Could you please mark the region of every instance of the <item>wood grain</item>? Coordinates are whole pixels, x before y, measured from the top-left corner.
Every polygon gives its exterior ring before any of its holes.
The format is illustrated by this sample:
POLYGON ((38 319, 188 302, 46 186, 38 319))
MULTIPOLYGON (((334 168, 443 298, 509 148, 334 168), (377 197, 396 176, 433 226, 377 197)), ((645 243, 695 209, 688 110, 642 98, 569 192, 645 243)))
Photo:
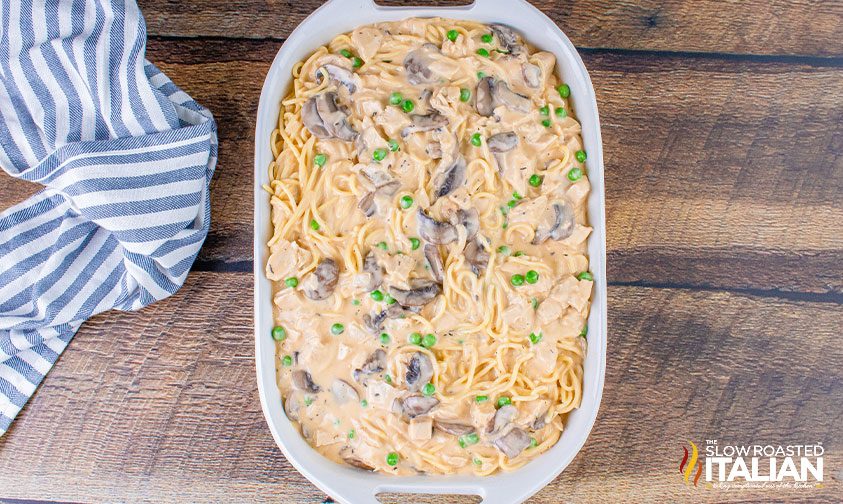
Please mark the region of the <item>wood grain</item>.
MULTIPOLYGON (((0 493, 2 497, 89 502, 238 502, 319 503, 324 496, 296 472, 275 446, 260 410, 254 377, 250 274, 193 273, 180 293, 139 313, 112 313, 99 316, 84 325, 36 395, 0 443, 0 493)), ((714 489, 688 489, 677 472, 683 442, 716 438, 724 442, 823 442, 826 452, 826 487, 789 493, 749 492, 730 496, 746 500, 796 498, 832 502, 843 486, 831 476, 843 461, 839 434, 843 428, 843 350, 837 337, 843 319, 839 306, 722 293, 617 286, 609 290, 609 352, 605 391, 599 418, 584 449, 564 473, 532 499, 531 503, 604 502, 617 495, 630 502, 668 501, 719 501, 727 495, 714 489)), ((430 497, 422 502, 453 502, 452 498, 430 497)))
MULTIPOLYGON (((842 56, 843 52, 843 3, 834 1, 788 0, 747 0, 736 2, 723 2, 719 0, 533 0, 533 4, 551 17, 578 47, 647 50, 764 54, 842 56)), ((206 36, 283 39, 321 2, 280 0, 236 0, 225 2, 210 0, 179 1, 175 0, 141 0, 139 4, 145 16, 149 34, 183 37, 206 36)), ((389 5, 443 5, 466 2, 420 0, 396 1, 379 2, 389 5)))

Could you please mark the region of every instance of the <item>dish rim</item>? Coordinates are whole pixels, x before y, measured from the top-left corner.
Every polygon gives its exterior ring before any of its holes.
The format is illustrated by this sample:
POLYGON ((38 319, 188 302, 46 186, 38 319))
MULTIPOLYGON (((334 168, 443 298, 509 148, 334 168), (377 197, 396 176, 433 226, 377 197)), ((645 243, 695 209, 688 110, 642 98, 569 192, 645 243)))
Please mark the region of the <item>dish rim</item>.
POLYGON ((296 27, 278 51, 264 81, 258 108, 255 135, 254 232, 253 239, 255 360, 260 400, 265 419, 278 446, 293 466, 316 486, 340 502, 378 503, 375 494, 383 492, 472 494, 481 496, 484 504, 520 502, 537 492, 566 468, 583 446, 596 419, 604 384, 607 333, 606 310, 604 171, 599 119, 594 90, 582 60, 571 42, 549 18, 525 0, 478 0, 466 6, 432 7, 383 7, 370 0, 331 0, 318 8, 296 27), (275 342, 268 336, 272 323, 271 283, 265 276, 266 245, 270 232, 271 212, 267 194, 261 186, 267 180, 267 167, 272 159, 268 143, 280 109, 280 100, 290 85, 289 67, 335 36, 362 25, 411 17, 437 17, 474 20, 487 23, 502 19, 525 36, 530 43, 556 55, 558 72, 564 61, 566 82, 571 86, 573 106, 583 129, 583 141, 589 156, 587 167, 592 188, 588 203, 589 221, 593 228, 589 241, 589 263, 595 279, 589 319, 588 349, 584 366, 582 406, 570 414, 562 435, 554 446, 521 468, 508 472, 498 472, 488 476, 458 475, 394 476, 367 472, 332 462, 307 444, 284 414, 276 379, 275 342), (546 32, 538 35, 535 23, 528 32, 524 25, 536 22, 546 32), (553 40, 553 48, 536 42, 538 38, 553 40), (266 351, 272 353, 267 364, 266 351))

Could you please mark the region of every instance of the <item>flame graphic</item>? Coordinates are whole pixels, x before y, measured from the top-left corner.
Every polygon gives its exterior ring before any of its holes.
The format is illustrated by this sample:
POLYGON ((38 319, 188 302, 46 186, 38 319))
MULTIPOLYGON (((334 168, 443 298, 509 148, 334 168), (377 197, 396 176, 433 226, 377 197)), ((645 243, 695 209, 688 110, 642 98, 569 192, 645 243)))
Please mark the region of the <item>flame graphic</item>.
POLYGON ((699 454, 697 446, 691 441, 689 441, 692 448, 689 461, 689 452, 687 448, 683 446, 684 455, 679 466, 679 472, 684 475, 685 484, 690 483, 692 474, 696 467, 696 473, 693 479, 693 483, 695 487, 698 485, 698 481, 701 475, 702 468, 702 464, 697 464, 699 454))

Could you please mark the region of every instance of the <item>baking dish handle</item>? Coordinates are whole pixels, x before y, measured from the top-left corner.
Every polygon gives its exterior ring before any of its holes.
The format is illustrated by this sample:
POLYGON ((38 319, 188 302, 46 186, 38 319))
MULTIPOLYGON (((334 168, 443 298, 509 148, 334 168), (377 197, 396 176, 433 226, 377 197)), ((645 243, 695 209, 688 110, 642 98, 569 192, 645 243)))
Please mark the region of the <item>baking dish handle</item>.
POLYGON ((522 501, 528 493, 517 485, 497 486, 492 490, 481 485, 467 483, 463 484, 457 484, 445 482, 438 483, 433 491, 429 485, 419 485, 395 483, 388 483, 371 485, 360 485, 343 495, 355 504, 382 504, 376 496, 382 493, 407 494, 442 494, 475 495, 481 497, 481 504, 510 504, 522 501))

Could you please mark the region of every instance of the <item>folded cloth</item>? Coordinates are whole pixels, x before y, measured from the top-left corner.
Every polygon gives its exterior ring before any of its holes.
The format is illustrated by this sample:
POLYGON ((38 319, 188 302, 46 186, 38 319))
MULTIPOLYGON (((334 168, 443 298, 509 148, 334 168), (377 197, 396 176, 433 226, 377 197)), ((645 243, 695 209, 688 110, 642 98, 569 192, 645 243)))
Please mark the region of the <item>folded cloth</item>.
POLYGON ((209 185, 217 158, 216 128, 212 115, 172 83, 162 72, 145 60, 146 28, 138 6, 132 1, 82 0, 0 1, 0 167, 14 177, 42 184, 45 188, 26 201, 0 213, 0 436, 4 433, 85 319, 109 309, 136 310, 172 294, 181 286, 207 234, 210 220, 209 185))

